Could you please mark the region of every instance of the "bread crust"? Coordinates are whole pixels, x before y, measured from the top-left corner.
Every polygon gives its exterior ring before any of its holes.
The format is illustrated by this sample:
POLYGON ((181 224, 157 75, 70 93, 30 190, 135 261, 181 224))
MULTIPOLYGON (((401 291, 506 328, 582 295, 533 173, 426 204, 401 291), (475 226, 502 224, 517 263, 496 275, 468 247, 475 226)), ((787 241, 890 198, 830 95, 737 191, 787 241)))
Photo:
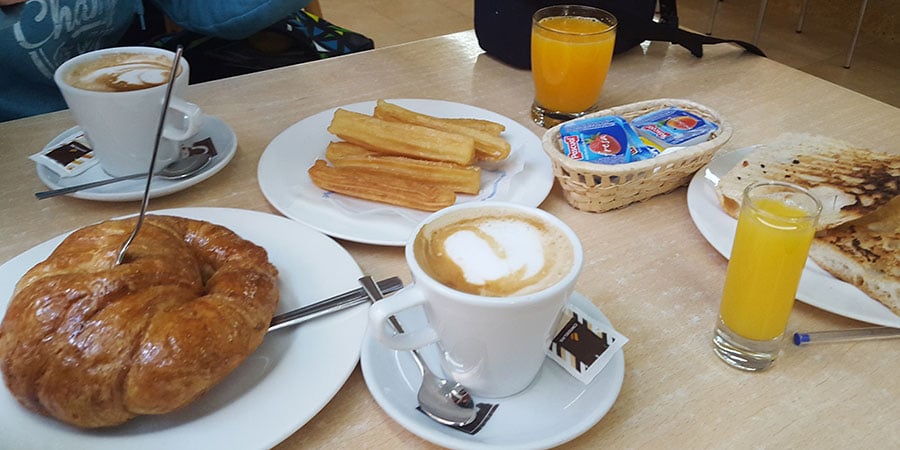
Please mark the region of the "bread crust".
POLYGON ((874 213, 863 218, 826 231, 814 239, 810 251, 810 257, 821 267, 836 277, 856 286, 891 309, 895 314, 900 315, 900 249, 900 198, 897 198, 874 213))
POLYGON ((189 404, 233 371, 262 341, 278 302, 277 273, 263 248, 241 238, 227 228, 206 222, 176 217, 148 215, 122 265, 114 266, 118 250, 133 229, 135 219, 107 221, 74 231, 45 260, 28 271, 17 284, 0 329, 0 366, 7 386, 22 406, 79 427, 91 428, 118 425, 140 414, 164 414, 189 404))
POLYGON ((716 189, 721 205, 728 214, 736 218, 739 212, 743 189, 750 184, 767 180, 789 182, 806 188, 821 201, 823 207, 818 224, 818 230, 829 229, 862 217, 875 211, 900 193, 900 155, 869 150, 842 141, 821 136, 793 133, 786 133, 772 142, 755 149, 718 181, 716 189))

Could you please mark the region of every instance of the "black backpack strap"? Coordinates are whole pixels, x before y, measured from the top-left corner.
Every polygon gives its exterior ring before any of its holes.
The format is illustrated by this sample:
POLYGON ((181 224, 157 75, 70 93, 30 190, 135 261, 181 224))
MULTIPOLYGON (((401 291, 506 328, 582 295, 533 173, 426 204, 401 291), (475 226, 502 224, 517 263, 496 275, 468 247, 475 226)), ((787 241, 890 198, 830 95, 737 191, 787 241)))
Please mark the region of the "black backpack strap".
POLYGON ((703 45, 708 44, 731 43, 736 44, 742 47, 746 50, 754 54, 765 57, 765 53, 755 45, 745 41, 719 38, 702 34, 695 33, 678 28, 673 28, 668 24, 657 23, 647 24, 645 32, 646 38, 650 40, 662 41, 666 41, 683 46, 691 52, 695 57, 702 57, 703 53, 703 45))
POLYGON ((676 0, 658 0, 660 15, 659 22, 651 22, 644 31, 646 39, 661 41, 666 41, 683 46, 691 52, 695 57, 703 57, 703 45, 708 44, 730 43, 737 44, 753 54, 765 57, 765 53, 755 45, 745 41, 719 38, 707 35, 690 32, 679 28, 677 12, 676 0))

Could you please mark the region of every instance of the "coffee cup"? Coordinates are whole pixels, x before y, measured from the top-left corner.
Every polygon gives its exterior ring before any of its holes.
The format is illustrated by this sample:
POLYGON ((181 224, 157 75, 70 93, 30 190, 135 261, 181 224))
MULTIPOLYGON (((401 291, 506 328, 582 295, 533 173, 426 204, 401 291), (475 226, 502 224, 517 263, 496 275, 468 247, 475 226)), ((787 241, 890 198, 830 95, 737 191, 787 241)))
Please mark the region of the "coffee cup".
MULTIPOLYGON (((75 119, 87 138, 100 165, 109 175, 116 176, 144 173, 149 170, 174 53, 166 50, 148 47, 118 47, 94 51, 79 55, 63 63, 54 73, 54 79, 75 119)), ((155 168, 160 169, 180 157, 180 143, 195 135, 202 125, 203 117, 200 107, 181 98, 188 84, 190 70, 187 61, 181 58, 175 79, 159 146, 155 168)))
POLYGON ((405 254, 414 282, 392 296, 374 304, 370 310, 370 328, 374 336, 387 347, 399 350, 413 350, 436 342, 440 348, 440 361, 445 374, 464 385, 473 395, 492 398, 507 397, 525 389, 537 376, 554 333, 554 328, 574 287, 582 266, 582 247, 575 233, 561 220, 540 209, 504 202, 469 202, 446 208, 431 215, 418 225, 405 246, 405 254), (423 327, 396 334, 388 325, 388 319, 404 310, 422 306, 427 322, 423 327))

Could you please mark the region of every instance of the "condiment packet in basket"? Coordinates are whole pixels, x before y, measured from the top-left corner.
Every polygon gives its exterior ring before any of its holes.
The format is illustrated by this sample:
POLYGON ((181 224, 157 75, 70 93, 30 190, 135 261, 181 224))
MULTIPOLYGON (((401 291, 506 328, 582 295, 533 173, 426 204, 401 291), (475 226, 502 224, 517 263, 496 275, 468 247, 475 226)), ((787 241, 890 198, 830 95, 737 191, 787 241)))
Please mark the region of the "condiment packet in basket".
POLYGON ((61 177, 69 177, 79 175, 94 165, 98 162, 93 153, 84 135, 79 133, 59 144, 48 147, 28 158, 43 166, 48 168, 61 177))
POLYGON ((679 108, 670 107, 648 113, 633 119, 632 124, 639 134, 665 148, 679 146, 687 146, 705 142, 719 128, 716 124, 697 115, 679 108))
POLYGON ((565 154, 572 159, 603 164, 621 164, 648 159, 656 156, 659 152, 656 148, 645 145, 632 127, 622 116, 602 116, 578 119, 564 123, 560 128, 560 135, 565 154))
POLYGON ((574 305, 568 304, 565 308, 558 322, 558 332, 553 339, 547 353, 548 357, 556 362, 574 377, 585 384, 589 384, 594 378, 609 362, 614 354, 618 351, 628 342, 627 338, 619 333, 609 324, 597 321, 574 305))

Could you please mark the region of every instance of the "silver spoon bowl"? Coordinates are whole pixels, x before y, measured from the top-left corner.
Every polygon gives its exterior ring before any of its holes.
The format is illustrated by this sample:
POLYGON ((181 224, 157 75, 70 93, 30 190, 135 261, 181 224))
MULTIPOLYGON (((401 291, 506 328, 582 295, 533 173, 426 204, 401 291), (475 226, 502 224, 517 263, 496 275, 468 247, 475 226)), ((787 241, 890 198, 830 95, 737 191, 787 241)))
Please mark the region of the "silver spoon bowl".
MULTIPOLYGON (((209 164, 212 156, 207 153, 199 153, 175 161, 166 166, 154 176, 171 180, 185 179, 196 174, 209 164)), ((43 199, 57 196, 115 183, 126 180, 142 178, 147 177, 146 173, 128 175, 116 177, 67 187, 34 193, 37 199, 43 199)))

